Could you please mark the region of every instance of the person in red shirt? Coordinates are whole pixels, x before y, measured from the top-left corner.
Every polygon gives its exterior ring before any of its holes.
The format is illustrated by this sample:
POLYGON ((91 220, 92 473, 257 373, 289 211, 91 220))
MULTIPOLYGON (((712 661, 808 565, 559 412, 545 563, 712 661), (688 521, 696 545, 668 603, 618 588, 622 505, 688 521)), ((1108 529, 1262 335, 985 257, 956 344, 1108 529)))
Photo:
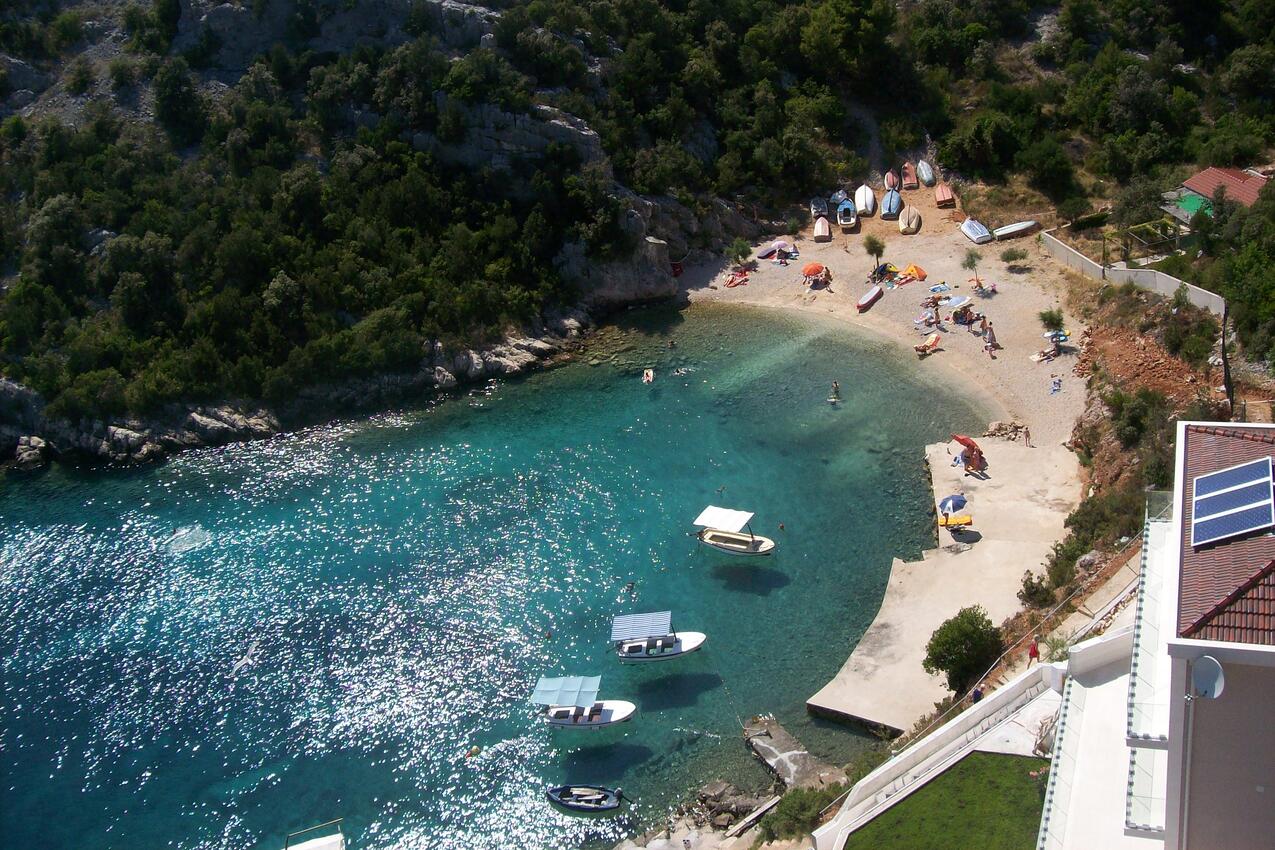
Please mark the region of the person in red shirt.
POLYGON ((1029 662, 1029 666, 1034 661, 1038 662, 1040 658, 1040 651, 1037 637, 1033 636, 1031 643, 1028 650, 1029 662))

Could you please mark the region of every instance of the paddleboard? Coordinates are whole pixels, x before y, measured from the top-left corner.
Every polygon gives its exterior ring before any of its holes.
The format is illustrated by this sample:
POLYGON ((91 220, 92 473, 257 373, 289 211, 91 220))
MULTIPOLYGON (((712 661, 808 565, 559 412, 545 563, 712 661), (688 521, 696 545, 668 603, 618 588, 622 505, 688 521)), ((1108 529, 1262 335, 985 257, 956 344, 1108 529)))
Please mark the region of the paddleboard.
POLYGON ((938 517, 938 525, 941 527, 952 527, 973 525, 972 515, 968 514, 955 514, 944 517, 941 513, 938 517))

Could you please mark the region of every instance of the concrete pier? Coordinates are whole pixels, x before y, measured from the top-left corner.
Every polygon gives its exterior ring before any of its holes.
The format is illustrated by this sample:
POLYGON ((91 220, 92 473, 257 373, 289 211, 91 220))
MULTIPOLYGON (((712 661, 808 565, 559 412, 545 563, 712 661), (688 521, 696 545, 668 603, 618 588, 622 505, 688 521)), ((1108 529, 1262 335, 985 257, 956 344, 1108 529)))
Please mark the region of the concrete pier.
POLYGON ((772 715, 753 717, 745 727, 745 740, 754 753, 765 762, 789 789, 807 787, 816 788, 844 782, 846 778, 844 771, 826 764, 810 754, 772 715))
POLYGON ((1060 446, 1029 448, 1020 443, 975 436, 989 461, 986 480, 964 475, 961 467, 950 466, 956 448, 946 443, 926 447, 935 501, 964 489, 974 521, 972 532, 954 535, 939 529, 939 548, 924 552, 922 560, 913 562, 894 561, 886 593, 875 619, 835 678, 807 701, 808 711, 819 716, 855 722, 894 734, 906 731, 948 694, 943 676, 926 674, 921 664, 932 632, 962 607, 981 604, 996 625, 1022 607, 1017 597, 1024 571, 1039 572, 1054 542, 1065 536, 1064 519, 1079 501, 1078 462, 1073 454, 1060 446))

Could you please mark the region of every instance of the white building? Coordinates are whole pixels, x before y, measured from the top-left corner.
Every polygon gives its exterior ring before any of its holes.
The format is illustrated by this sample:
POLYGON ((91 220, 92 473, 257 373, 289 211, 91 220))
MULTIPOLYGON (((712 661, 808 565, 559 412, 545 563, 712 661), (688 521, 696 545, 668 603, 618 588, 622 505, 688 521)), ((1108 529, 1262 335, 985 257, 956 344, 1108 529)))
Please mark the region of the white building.
MULTIPOLYGON (((1137 602, 1132 624, 1074 646, 1065 667, 1050 773, 1037 844, 1039 850, 1272 850, 1275 845, 1275 499, 1271 471, 1275 460, 1275 425, 1179 422, 1172 514, 1148 518, 1144 532, 1137 602)), ((1042 704, 1041 686, 1057 687, 1048 666, 1030 671, 866 776, 836 816, 813 833, 816 850, 841 850, 847 836, 893 804, 882 791, 899 787, 899 799, 939 774, 1016 713, 1042 704)))

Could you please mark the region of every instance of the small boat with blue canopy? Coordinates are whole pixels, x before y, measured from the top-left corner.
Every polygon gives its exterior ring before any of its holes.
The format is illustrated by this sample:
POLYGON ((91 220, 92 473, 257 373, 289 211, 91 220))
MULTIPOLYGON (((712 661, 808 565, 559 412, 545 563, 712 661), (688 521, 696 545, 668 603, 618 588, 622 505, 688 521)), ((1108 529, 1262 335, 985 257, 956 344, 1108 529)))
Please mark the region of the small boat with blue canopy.
POLYGON ((750 522, 754 515, 750 512, 710 506, 704 509, 693 523, 702 528, 697 534, 697 539, 706 546, 733 555, 770 555, 775 547, 775 541, 755 534, 751 531, 750 522))
POLYGON ((845 230, 851 229, 857 224, 858 218, 855 205, 853 201, 849 199, 845 199, 840 202, 836 210, 837 223, 845 230))
POLYGON ((677 632, 672 629, 672 611, 662 611, 649 613, 618 615, 613 620, 610 640, 615 646, 617 655, 622 662, 640 662, 665 660, 682 656, 699 649, 706 640, 706 635, 699 632, 677 632))
POLYGON ((541 708, 544 720, 549 726, 576 729, 593 729, 605 727, 630 720, 636 711, 636 706, 630 702, 619 700, 598 700, 601 676, 584 677, 573 676, 569 677, 540 677, 530 701, 541 708))

